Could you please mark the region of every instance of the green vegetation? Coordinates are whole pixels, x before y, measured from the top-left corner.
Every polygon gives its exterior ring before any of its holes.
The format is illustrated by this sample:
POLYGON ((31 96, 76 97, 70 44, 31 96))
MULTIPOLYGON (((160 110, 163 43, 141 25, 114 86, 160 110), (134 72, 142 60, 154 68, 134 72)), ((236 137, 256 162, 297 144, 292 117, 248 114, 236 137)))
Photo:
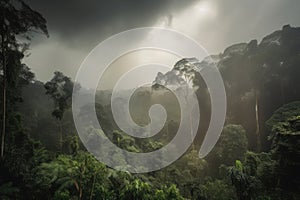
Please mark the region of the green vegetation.
MULTIPOLYGON (((215 147, 205 159, 199 159, 198 154, 210 116, 208 90, 199 74, 188 66, 188 59, 183 59, 176 64, 173 70, 192 83, 199 98, 202 121, 194 144, 181 158, 166 168, 146 174, 132 174, 111 169, 98 161, 83 147, 76 133, 71 112, 71 97, 74 84, 71 79, 60 72, 55 72, 53 78, 45 84, 34 79, 34 75, 22 60, 29 47, 30 31, 39 31, 48 35, 45 19, 20 0, 2 0, 0 4, 1 60, 1 118, 0 199, 19 199, 90 200, 95 199, 115 200, 119 199, 126 200, 176 200, 187 199, 210 200, 295 200, 300 199, 300 179, 299 175, 300 163, 300 81, 298 77, 300 70, 300 29, 288 26, 268 36, 259 44, 255 41, 230 47, 218 56, 218 66, 224 78, 229 102, 226 123, 220 138, 215 147), (280 37, 280 45, 268 43, 273 37, 280 37)), ((168 116, 167 122, 157 138, 137 139, 123 133, 115 124, 107 98, 112 91, 98 91, 95 106, 103 131, 90 127, 85 127, 90 134, 88 142, 92 145, 99 145, 96 138, 107 135, 112 142, 122 148, 132 152, 149 152, 160 148, 170 141, 178 129, 180 118, 178 103, 166 88, 157 87, 143 88, 134 94, 132 112, 133 118, 137 123, 146 124, 149 120, 147 112, 150 105, 161 102, 166 108, 168 116)), ((156 81, 165 79, 170 82, 182 82, 178 76, 173 81, 170 73, 164 75, 160 73, 156 81)), ((110 156, 122 166, 128 164, 112 151, 110 156)), ((85 105, 82 114, 89 111, 95 105, 85 105)), ((210 65, 205 60, 199 65, 210 65)))

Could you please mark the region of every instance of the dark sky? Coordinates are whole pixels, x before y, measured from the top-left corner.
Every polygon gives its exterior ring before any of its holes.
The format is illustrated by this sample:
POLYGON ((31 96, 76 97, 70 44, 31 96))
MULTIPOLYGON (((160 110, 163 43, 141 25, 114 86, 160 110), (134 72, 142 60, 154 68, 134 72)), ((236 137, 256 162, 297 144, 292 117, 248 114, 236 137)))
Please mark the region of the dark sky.
POLYGON ((70 76, 74 77, 78 68, 85 57, 95 46, 106 38, 112 35, 132 28, 148 26, 159 26, 168 27, 186 34, 190 36, 205 47, 209 53, 214 54, 222 51, 229 45, 241 42, 248 42, 252 39, 256 39, 261 40, 263 36, 281 28, 284 24, 290 24, 293 26, 300 26, 300 0, 109 0, 105 1, 101 0, 25 0, 34 9, 38 11, 47 19, 50 38, 38 36, 33 39, 30 56, 24 60, 33 70, 36 74, 38 79, 44 81, 49 80, 55 70, 59 70, 70 76))
POLYGON ((170 15, 183 9, 193 3, 197 2, 197 0, 116 0, 109 0, 105 1, 101 0, 26 0, 30 6, 40 12, 47 20, 50 33, 55 34, 65 40, 64 42, 76 45, 78 44, 89 45, 89 42, 99 42, 99 38, 108 37, 112 35, 135 27, 148 26, 155 24, 158 18, 170 15))

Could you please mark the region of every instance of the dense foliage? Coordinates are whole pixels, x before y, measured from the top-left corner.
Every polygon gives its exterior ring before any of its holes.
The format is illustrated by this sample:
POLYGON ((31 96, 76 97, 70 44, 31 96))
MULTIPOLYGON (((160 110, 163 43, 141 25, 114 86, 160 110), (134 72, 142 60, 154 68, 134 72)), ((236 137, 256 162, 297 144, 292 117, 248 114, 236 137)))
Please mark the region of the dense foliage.
MULTIPOLYGON (((220 138, 215 147, 205 159, 198 158, 198 150, 201 144, 210 114, 208 91, 200 76, 189 65, 190 60, 184 59, 178 62, 172 71, 165 74, 158 74, 156 82, 175 83, 181 84, 183 78, 192 84, 200 100, 201 116, 205 122, 200 127, 195 143, 191 147, 182 157, 171 165, 161 170, 145 174, 132 174, 111 169, 99 162, 84 148, 76 134, 71 111, 71 98, 74 84, 71 79, 60 72, 55 72, 53 78, 45 84, 34 79, 34 75, 22 61, 28 46, 28 41, 17 40, 17 36, 23 35, 27 39, 30 31, 37 30, 47 34, 45 19, 22 1, 2 0, 0 4, 1 14, 1 69, 0 77, 2 84, 0 88, 2 92, 0 101, 2 106, 1 130, 2 146, 0 169, 0 199, 49 199, 62 200, 75 199, 82 200, 103 199, 109 200, 119 199, 130 200, 147 199, 162 200, 166 199, 235 200, 269 200, 300 199, 300 178, 298 173, 300 166, 300 103, 299 76, 300 68, 300 29, 287 26, 264 38, 259 45, 257 41, 231 46, 219 55, 213 57, 223 75, 229 102, 226 123, 220 138)), ((90 127, 85 127, 90 134, 88 142, 92 145, 98 145, 96 137, 106 134, 113 143, 128 151, 137 152, 149 152, 160 148, 171 140, 178 128, 180 114, 177 102, 169 91, 157 86, 150 88, 143 88, 134 94, 132 112, 133 118, 137 123, 144 124, 150 122, 146 112, 151 104, 160 103, 166 107, 168 116, 166 124, 159 134, 159 138, 137 139, 122 132, 115 123, 108 102, 112 91, 98 91, 95 106, 103 131, 90 127)), ((109 156, 122 165, 127 162, 112 151, 109 156)), ((86 105, 83 114, 95 105, 86 105)), ((199 65, 211 65, 204 59, 199 65)))

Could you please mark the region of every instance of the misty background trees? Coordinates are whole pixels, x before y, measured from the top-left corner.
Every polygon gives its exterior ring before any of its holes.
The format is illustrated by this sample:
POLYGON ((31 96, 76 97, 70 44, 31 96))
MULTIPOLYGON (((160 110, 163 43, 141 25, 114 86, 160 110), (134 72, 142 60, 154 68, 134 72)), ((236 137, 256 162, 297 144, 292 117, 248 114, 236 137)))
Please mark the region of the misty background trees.
MULTIPOLYGON (((179 89, 187 86, 182 84, 182 80, 187 80, 196 91, 201 111, 201 122, 195 142, 189 150, 178 160, 164 169, 146 174, 132 174, 111 169, 96 160, 82 145, 75 129, 71 109, 71 98, 74 84, 71 78, 59 72, 55 72, 52 79, 45 83, 35 79, 34 74, 22 61, 28 50, 32 31, 37 31, 48 36, 45 19, 21 0, 2 0, 0 4, 1 22, 1 64, 0 68, 1 92, 1 153, 0 176, 0 199, 155 199, 207 199, 211 200, 232 199, 244 200, 251 199, 295 199, 299 199, 300 179, 298 171, 300 166, 300 146, 299 142, 300 124, 300 78, 300 29, 287 25, 264 38, 260 43, 256 40, 231 46, 218 55, 212 55, 210 60, 196 61, 192 59, 184 59, 174 64, 174 68, 165 74, 159 73, 152 87, 141 88, 135 92, 131 100, 132 107, 131 114, 137 123, 144 124, 149 123, 148 109, 152 104, 160 103, 166 108, 168 116, 166 124, 157 137, 146 139, 133 138, 120 130, 114 122, 110 106, 111 91, 97 91, 96 105, 85 105, 83 113, 95 106, 98 118, 104 130, 98 130, 93 127, 86 127, 90 134, 88 142, 93 145, 100 145, 95 138, 105 134, 115 144, 128 151, 137 152, 153 151, 160 148, 169 142, 176 133, 180 122, 180 109, 175 97, 165 86, 171 86, 179 89), (200 147, 208 125, 210 116, 210 103, 208 90, 202 78, 191 66, 198 67, 210 66, 212 61, 217 65, 223 77, 226 89, 228 102, 228 110, 225 127, 217 144, 206 158, 200 160, 197 153, 200 147)), ((126 163, 118 154, 111 152, 111 157, 121 165, 126 163)))

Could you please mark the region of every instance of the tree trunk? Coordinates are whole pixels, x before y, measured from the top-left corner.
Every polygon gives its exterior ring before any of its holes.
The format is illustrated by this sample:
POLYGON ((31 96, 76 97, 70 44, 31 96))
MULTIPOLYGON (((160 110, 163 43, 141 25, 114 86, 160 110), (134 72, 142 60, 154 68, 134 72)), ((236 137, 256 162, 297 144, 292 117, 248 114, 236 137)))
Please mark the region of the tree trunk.
POLYGON ((79 195, 79 200, 82 200, 82 186, 80 186, 79 195))
MULTIPOLYGON (((191 142, 192 150, 194 150, 194 140, 192 132, 192 114, 193 113, 189 112, 189 118, 190 134, 191 142)), ((189 84, 191 80, 186 76, 185 77, 186 81, 185 79, 187 86, 186 84, 186 89, 187 93, 185 97, 186 105, 187 106, 194 106, 192 105, 188 105, 188 99, 190 94, 189 91, 190 87, 189 89, 189 84)))
POLYGON ((95 172, 93 179, 91 191, 90 196, 90 198, 88 199, 92 200, 93 195, 94 191, 95 184, 96 178, 96 174, 95 172))
POLYGON ((60 141, 59 140, 60 146, 60 151, 63 152, 63 129, 62 125, 63 127, 62 123, 62 119, 60 119, 59 122, 60 130, 60 134, 59 132, 60 137, 59 139, 60 141))
POLYGON ((4 37, 4 33, 2 33, 1 36, 1 43, 2 58, 3 70, 2 91, 2 96, 3 94, 2 101, 3 101, 2 104, 3 111, 2 116, 2 127, 1 144, 1 159, 5 158, 4 157, 5 138, 6 130, 6 86, 6 65, 7 65, 6 61, 5 50, 5 46, 4 41, 5 43, 4 37))
POLYGON ((255 90, 255 114, 256 130, 257 150, 259 152, 261 147, 260 136, 260 131, 259 116, 259 95, 257 90, 255 90))
POLYGON ((285 103, 285 99, 284 84, 284 79, 280 81, 280 89, 281 93, 282 105, 286 104, 285 103))

